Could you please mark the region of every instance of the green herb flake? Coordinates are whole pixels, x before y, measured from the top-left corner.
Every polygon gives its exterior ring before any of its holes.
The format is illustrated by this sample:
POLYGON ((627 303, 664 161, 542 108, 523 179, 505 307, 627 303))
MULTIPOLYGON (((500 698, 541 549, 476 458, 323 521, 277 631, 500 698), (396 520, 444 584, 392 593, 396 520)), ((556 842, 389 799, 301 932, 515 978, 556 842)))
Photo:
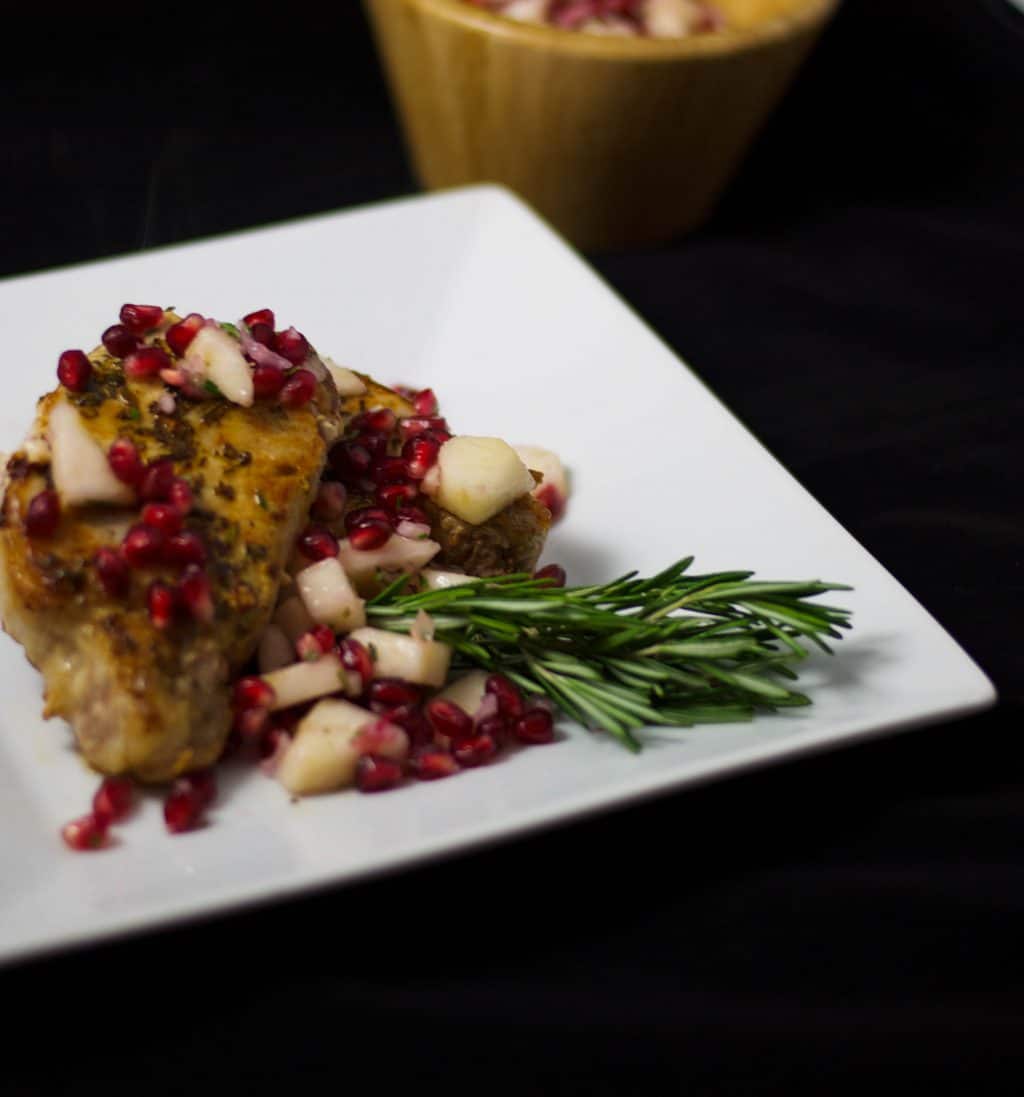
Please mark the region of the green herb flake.
POLYGON ((202 389, 213 397, 222 397, 222 393, 218 386, 213 382, 208 379, 203 382, 202 389))
POLYGON ((238 328, 233 324, 225 322, 221 322, 218 326, 224 331, 236 340, 240 340, 241 336, 238 328))

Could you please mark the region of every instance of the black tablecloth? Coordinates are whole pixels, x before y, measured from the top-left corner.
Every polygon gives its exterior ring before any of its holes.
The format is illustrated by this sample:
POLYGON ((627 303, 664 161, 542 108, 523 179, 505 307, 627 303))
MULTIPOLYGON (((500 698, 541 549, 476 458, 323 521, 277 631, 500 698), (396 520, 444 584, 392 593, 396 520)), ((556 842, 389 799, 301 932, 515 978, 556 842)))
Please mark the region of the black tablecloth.
MULTIPOLYGON (((994 679, 1003 699, 991 712, 682 793, 417 871, 203 924, 22 965, 0 974, 7 1009, 0 1093, 20 1095, 343 1091, 362 1067, 375 1087, 442 1085, 447 1092, 522 1094, 881 1092, 1020 1093, 1024 887, 1024 752, 1020 749, 1024 560, 1021 497, 1024 18, 1002 0, 848 0, 706 229, 673 245, 594 258, 599 269, 818 499, 932 611, 994 679)), ((351 2, 340 11, 233 15, 127 10, 100 22, 51 13, 44 34, 5 26, 0 273, 13 274, 414 191, 365 26, 351 2)))

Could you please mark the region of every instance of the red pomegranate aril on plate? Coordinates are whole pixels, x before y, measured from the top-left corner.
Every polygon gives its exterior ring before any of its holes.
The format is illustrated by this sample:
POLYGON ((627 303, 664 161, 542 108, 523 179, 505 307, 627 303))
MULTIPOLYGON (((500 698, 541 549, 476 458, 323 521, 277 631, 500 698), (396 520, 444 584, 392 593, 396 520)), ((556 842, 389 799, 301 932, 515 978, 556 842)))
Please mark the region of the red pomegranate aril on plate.
POLYGON ((503 675, 491 673, 485 681, 485 691, 495 696, 498 702, 499 713, 506 718, 518 717, 523 712, 523 702, 521 694, 515 685, 503 675))
POLYGON ((155 628, 162 630, 167 629, 173 623, 177 608, 177 598, 174 590, 165 583, 159 580, 154 580, 149 587, 147 594, 147 605, 150 619, 155 628))
POLYGON ((427 746, 414 751, 408 762, 408 769, 417 778, 421 780, 436 780, 451 776, 459 772, 460 768, 459 764, 450 752, 438 747, 427 746))
POLYGON ((165 335, 166 340, 173 353, 180 357, 184 357, 188 347, 197 333, 206 323, 205 318, 196 313, 191 313, 168 329, 165 335))
POLYGON ((275 332, 273 350, 294 365, 300 365, 309 354, 310 348, 309 344, 305 337, 292 326, 284 331, 275 332))
POLYGON ((383 508, 396 509, 415 500, 419 496, 419 492, 415 484, 407 482, 403 483, 391 483, 380 486, 376 494, 376 500, 383 508))
POLYGON ((206 572, 198 565, 188 565, 178 584, 178 594, 182 605, 192 618, 203 623, 208 623, 213 620, 215 613, 211 582, 206 572))
POLYGON ((243 317, 243 323, 251 329, 256 325, 265 325, 273 329, 275 324, 275 316, 273 311, 268 308, 262 308, 251 312, 243 317))
POLYGON ((403 442, 413 437, 428 433, 435 436, 440 433, 450 436, 447 422, 444 418, 436 417, 414 417, 403 418, 398 424, 399 435, 403 442))
POLYGON ((372 551, 383 546, 393 534, 390 526, 378 521, 367 521, 350 530, 348 540, 352 547, 359 551, 372 551))
POLYGON ((300 369, 295 372, 285 383, 279 394, 279 401, 284 407, 297 408, 307 404, 314 398, 317 383, 315 375, 308 370, 300 369))
POLYGON ((498 744, 493 736, 485 732, 479 731, 472 736, 454 743, 452 753, 455 759, 463 767, 473 767, 485 764, 495 757, 498 751, 498 744))
POLYGON ((253 341, 273 351, 274 339, 274 331, 272 325, 257 322, 250 326, 249 333, 253 341))
POLYGON ((137 486, 142 479, 145 469, 137 447, 129 440, 125 438, 117 438, 108 449, 108 462, 113 473, 118 480, 131 486, 137 486))
POLYGON ((435 698, 426 703, 425 712, 428 720, 437 733, 453 741, 460 741, 474 735, 474 723, 472 717, 454 702, 441 698, 435 698))
POLYGON ((188 482, 182 478, 175 477, 168 492, 168 502, 183 518, 192 509, 194 498, 191 488, 188 482))
POLYGON ((256 365, 252 371, 252 378, 254 393, 257 398, 272 398, 278 395, 284 387, 287 379, 284 370, 271 365, 256 365))
POLYGON ((363 412, 354 417, 349 425, 349 429, 359 433, 381 434, 388 435, 395 429, 397 418, 394 412, 388 408, 378 408, 363 412))
POLYGON ((93 812, 83 816, 65 825, 61 832, 64 842, 72 849, 76 851, 84 851, 100 849, 107 843, 108 825, 93 812))
POLYGON ((417 417, 436 417, 438 410, 438 403, 437 398, 432 388, 426 388, 417 393, 412 402, 417 417))
POLYGON ((549 564, 535 572, 533 576, 534 579, 547 581, 547 585, 553 587, 563 587, 566 585, 567 577, 565 569, 557 564, 549 564))
POLYGON ((414 684, 399 678, 391 677, 377 678, 370 682, 367 692, 371 707, 377 710, 418 704, 421 694, 420 688, 414 684))
POLYGON ((345 517, 345 527, 347 532, 368 522, 380 522, 390 527, 392 523, 392 515, 381 507, 361 507, 349 512, 345 517))
POLYGON ((101 783, 93 798, 93 811, 96 817, 106 825, 123 819, 128 815, 132 807, 134 787, 130 778, 107 777, 101 783))
POLYGON ((148 503, 142 509, 141 517, 143 524, 156 528, 169 537, 182 529, 183 518, 181 512, 173 505, 169 503, 148 503))
POLYGON ((162 557, 171 565, 181 567, 205 564, 207 557, 206 548, 198 534, 188 530, 184 530, 167 538, 162 557))
POLYGON ((155 346, 143 346, 125 357, 123 366, 126 376, 135 379, 154 377, 162 371, 171 367, 171 360, 167 354, 162 348, 155 346))
POLYGON ((368 474, 372 463, 372 455, 366 447, 357 442, 348 441, 339 443, 332 448, 329 455, 329 462, 332 468, 346 482, 350 483, 368 474))
POLYGON ((330 531, 321 526, 309 525, 299 536, 296 543, 300 552, 312 561, 318 561, 338 555, 339 545, 337 540, 330 531))
POLYGON ((344 639, 339 646, 339 654, 343 667, 348 671, 360 675, 364 688, 373 678, 374 664, 372 657, 367 647, 355 639, 344 639))
POLYGON ((88 387, 92 372, 92 365, 84 352, 78 349, 63 351, 58 360, 57 374, 60 382, 68 389, 75 392, 84 392, 88 387))
POLYGON ((320 624, 314 626, 310 633, 316 641, 322 653, 327 654, 335 650, 337 645, 337 639, 333 630, 328 625, 320 624))
POLYGON ((405 460, 400 456, 386 456, 375 461, 372 471, 372 476, 378 484, 401 482, 407 480, 408 474, 405 460))
POLYGON ((477 718, 475 722, 476 733, 488 735, 498 745, 504 743, 508 729, 508 721, 499 713, 491 713, 477 718))
POLYGON ((334 521, 343 515, 347 501, 347 491, 341 483, 336 481, 326 481, 321 483, 316 497, 311 508, 311 515, 319 521, 334 521))
POLYGON ((217 790, 215 773, 210 769, 193 771, 182 776, 176 783, 190 790, 204 809, 209 806, 215 801, 217 790))
POLYGON ((107 595, 114 598, 121 598, 129 591, 131 579, 130 570, 124 558, 114 549, 105 547, 98 550, 94 557, 94 566, 100 583, 107 595))
POLYGON ((258 676, 246 676, 238 680, 235 684, 233 694, 234 707, 239 710, 262 707, 267 708, 274 703, 275 697, 273 687, 262 678, 258 676))
POLYGON ((418 480, 424 477, 437 460, 441 445, 432 435, 425 434, 410 438, 404 445, 402 449, 402 459, 408 476, 418 480))
POLYGON ((151 305, 126 304, 120 309, 119 318, 122 324, 132 333, 140 335, 157 328, 163 319, 164 311, 161 306, 151 305))
POLYGON ((418 704, 406 704, 391 708, 376 709, 385 720, 402 728, 406 733, 412 746, 416 746, 433 743, 433 731, 422 710, 418 704))
POLYGON ((166 828, 173 833, 181 833, 195 828, 200 822, 205 804, 202 791, 184 779, 180 779, 174 783, 170 793, 165 801, 163 810, 166 828))
POLYGON ((400 762, 394 759, 372 754, 365 754, 359 758, 356 766, 355 777, 356 786, 361 792, 368 793, 385 791, 394 788, 401 783, 403 776, 403 768, 400 762))
POLYGON ((150 502, 164 502, 168 500, 175 477, 173 465, 169 459, 160 459, 151 462, 145 466, 139 485, 139 494, 143 501, 150 502))
POLYGON ((419 507, 411 504, 403 504, 398 507, 395 517, 395 524, 406 522, 422 525, 430 526, 430 520, 426 512, 419 507))
POLYGON ((557 522, 563 517, 566 507, 566 499, 563 493, 553 484, 544 484, 536 491, 536 497, 551 513, 552 522, 557 522))
POLYGON ((242 744, 259 741, 266 731, 270 723, 270 714, 268 709, 261 707, 243 709, 234 714, 233 729, 240 737, 242 744))
POLYGON ((272 726, 266 729, 259 742, 259 757, 264 761, 283 753, 284 749, 290 744, 291 736, 285 728, 272 726))
POLYGON ((59 498, 55 491, 47 489, 36 494, 29 503, 25 518, 25 531, 30 538, 46 539, 52 536, 60 524, 61 510, 59 498))
POLYGON ((530 744, 546 744, 554 741, 554 726, 552 714, 546 709, 537 707, 527 709, 511 723, 511 730, 514 737, 522 742, 530 744))
POLYGON ((155 564, 161 560, 166 542, 164 534, 156 527, 140 524, 130 528, 122 541, 121 552, 128 565, 134 569, 155 564))
POLYGON ((122 324, 116 324, 106 329, 101 336, 101 341, 106 350, 113 356, 117 358, 124 358, 136 351, 140 345, 140 340, 122 324))

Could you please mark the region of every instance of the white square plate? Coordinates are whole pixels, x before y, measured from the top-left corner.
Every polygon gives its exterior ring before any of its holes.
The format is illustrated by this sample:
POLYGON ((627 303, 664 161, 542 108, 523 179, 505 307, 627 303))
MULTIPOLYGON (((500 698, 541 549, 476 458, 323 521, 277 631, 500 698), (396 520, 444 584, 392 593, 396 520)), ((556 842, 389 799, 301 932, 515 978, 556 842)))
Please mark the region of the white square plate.
POLYGON ((558 449, 573 470, 576 490, 567 519, 551 537, 546 558, 566 565, 573 583, 607 580, 634 568, 647 575, 692 552, 698 572, 750 567, 762 578, 825 579, 853 584, 854 592, 831 598, 855 610, 853 631, 833 659, 817 658, 800 675, 814 706, 744 724, 648 734, 645 752, 633 757, 612 740, 570 725, 557 745, 516 753, 485 769, 375 798, 347 793, 292 804, 282 788, 255 769, 225 780, 209 827, 173 838, 164 833, 158 797, 149 798, 108 851, 84 856, 63 848, 60 825, 87 809, 97 781, 76 756, 66 724, 41 720, 41 681, 12 640, 0 639, 5 702, 0 719, 0 961, 354 879, 750 767, 976 710, 995 700, 989 681, 935 621, 757 443, 650 330, 557 238, 508 192, 485 187, 389 204, 1 282, 6 395, 0 407, 0 447, 14 447, 30 422, 36 397, 53 385, 56 354, 103 331, 124 301, 157 302, 227 318, 267 305, 306 333, 323 352, 383 380, 434 386, 455 429, 558 449))

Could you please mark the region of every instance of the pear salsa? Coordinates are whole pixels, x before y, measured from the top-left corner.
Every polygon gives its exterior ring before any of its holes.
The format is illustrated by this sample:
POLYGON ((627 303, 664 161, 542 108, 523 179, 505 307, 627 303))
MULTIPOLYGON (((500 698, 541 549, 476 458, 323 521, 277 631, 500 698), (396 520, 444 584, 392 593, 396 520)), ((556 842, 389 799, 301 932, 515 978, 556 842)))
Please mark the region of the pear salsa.
POLYGON ((680 38, 721 29, 725 21, 716 7, 704 0, 465 0, 469 4, 522 23, 542 25, 593 35, 629 37, 680 38))

